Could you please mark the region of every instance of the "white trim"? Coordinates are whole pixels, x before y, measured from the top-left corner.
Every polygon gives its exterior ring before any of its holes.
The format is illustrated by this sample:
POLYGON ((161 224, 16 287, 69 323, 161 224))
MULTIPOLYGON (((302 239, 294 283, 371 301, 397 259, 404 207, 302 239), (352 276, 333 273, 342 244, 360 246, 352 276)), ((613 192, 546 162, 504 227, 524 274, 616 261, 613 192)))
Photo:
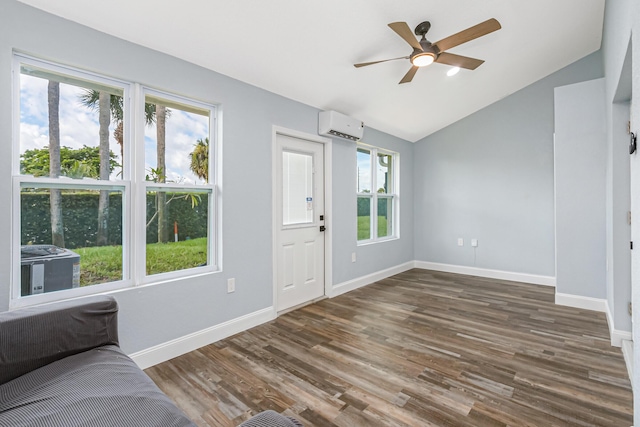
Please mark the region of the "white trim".
POLYGON ((555 298, 555 304, 577 308, 602 312, 606 313, 607 309, 607 303, 606 299, 595 298, 569 294, 560 293, 556 293, 555 298))
POLYGON ((611 340, 611 345, 615 347, 622 347, 623 342, 625 341, 629 341, 633 338, 631 332, 612 329, 614 330, 610 330, 611 340))
POLYGON ((324 292, 325 296, 330 296, 331 290, 333 266, 332 261, 333 212, 332 207, 332 139, 320 136, 273 125, 272 128, 272 142, 271 146, 272 156, 272 169, 271 173, 272 181, 272 281, 273 308, 277 307, 277 232, 279 225, 277 222, 277 208, 276 204, 277 196, 277 179, 276 175, 277 161, 277 134, 322 144, 324 149, 323 157, 324 163, 324 224, 326 228, 325 236, 324 265, 324 292))
POLYGON ((415 267, 424 269, 461 274, 469 275, 488 278, 513 281, 555 287, 556 285, 556 278, 552 276, 546 276, 512 272, 499 270, 494 270, 475 267, 463 266, 422 261, 415 261, 415 267))
POLYGON ((622 342, 621 349, 624 358, 632 389, 634 384, 633 377, 633 341, 624 339, 622 342))
POLYGON ((141 369, 145 369, 215 342, 275 319, 275 312, 273 307, 268 307, 211 327, 183 336, 149 348, 133 353, 129 355, 141 369))
POLYGON ((144 140, 145 126, 138 126, 138 123, 145 123, 144 91, 142 85, 135 83, 131 110, 129 114, 132 130, 130 139, 133 143, 124 149, 129 149, 130 161, 129 171, 131 175, 133 184, 130 209, 128 216, 131 226, 131 239, 129 246, 131 250, 131 265, 134 269, 130 273, 133 277, 135 284, 143 284, 146 276, 146 206, 145 173, 145 144, 144 140))
POLYGON ((615 327, 614 318, 607 300, 605 300, 605 311, 610 334, 611 345, 617 347, 622 347, 623 341, 627 340, 630 341, 632 340, 632 336, 631 332, 618 330, 615 327))
POLYGON ((135 196, 144 200, 144 204, 138 205, 140 211, 135 216, 139 218, 138 227, 141 232, 138 236, 141 250, 137 265, 138 276, 136 280, 136 286, 189 277, 200 272, 208 273, 221 271, 216 258, 218 245, 215 227, 218 224, 212 224, 212 219, 218 215, 218 208, 216 204, 217 191, 217 167, 219 159, 217 155, 217 130, 215 120, 217 113, 217 105, 142 85, 138 85, 138 100, 135 126, 139 131, 136 146, 141 148, 135 153, 142 157, 136 157, 137 165, 136 184, 139 195, 135 196), (146 197, 149 192, 161 190, 170 191, 180 191, 207 194, 208 205, 207 236, 207 265, 190 269, 172 271, 150 275, 146 274, 146 222, 147 214, 146 197), (209 171, 215 171, 210 177, 209 182, 189 184, 183 183, 158 183, 146 180, 146 153, 144 149, 145 130, 145 108, 147 97, 156 102, 165 102, 169 107, 194 114, 202 115, 207 112, 208 122, 209 155, 209 171))
POLYGON ((392 160, 391 184, 391 192, 385 193, 379 193, 375 190, 368 193, 357 192, 358 188, 356 188, 356 199, 366 197, 370 199, 370 239, 356 240, 357 247, 400 238, 400 163, 400 154, 396 152, 364 143, 365 142, 357 141, 356 149, 362 147, 369 151, 371 159, 370 169, 371 187, 373 189, 378 187, 376 169, 378 155, 381 154, 391 156, 392 160), (392 200, 392 234, 388 236, 378 237, 378 202, 379 198, 387 198, 392 200))
POLYGON ((329 296, 332 298, 370 284, 375 282, 411 269, 415 267, 415 262, 411 261, 400 265, 389 268, 363 276, 338 284, 333 287, 329 296))

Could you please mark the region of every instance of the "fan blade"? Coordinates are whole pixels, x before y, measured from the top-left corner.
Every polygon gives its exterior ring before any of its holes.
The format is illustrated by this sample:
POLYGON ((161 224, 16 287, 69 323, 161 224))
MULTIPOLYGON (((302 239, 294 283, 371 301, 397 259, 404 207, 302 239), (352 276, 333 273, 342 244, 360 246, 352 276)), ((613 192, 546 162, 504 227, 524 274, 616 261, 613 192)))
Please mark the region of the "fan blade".
POLYGON ((416 38, 406 22, 394 22, 387 25, 415 49, 422 51, 422 47, 416 38))
POLYGON ((438 57, 435 62, 467 69, 474 70, 485 62, 481 60, 464 56, 453 54, 446 52, 442 52, 438 57))
POLYGON ((502 27, 496 19, 492 18, 488 20, 467 29, 445 38, 435 43, 441 52, 445 51, 459 45, 483 36, 500 29, 502 27))
POLYGON ((412 66, 411 69, 410 69, 399 83, 400 84, 407 83, 411 82, 415 75, 419 67, 415 66, 412 66))
POLYGON ((390 59, 377 61, 362 63, 354 64, 354 67, 358 68, 366 66, 380 63, 385 62, 401 59, 408 59, 409 57, 410 56, 405 56, 403 57, 396 58, 390 59))

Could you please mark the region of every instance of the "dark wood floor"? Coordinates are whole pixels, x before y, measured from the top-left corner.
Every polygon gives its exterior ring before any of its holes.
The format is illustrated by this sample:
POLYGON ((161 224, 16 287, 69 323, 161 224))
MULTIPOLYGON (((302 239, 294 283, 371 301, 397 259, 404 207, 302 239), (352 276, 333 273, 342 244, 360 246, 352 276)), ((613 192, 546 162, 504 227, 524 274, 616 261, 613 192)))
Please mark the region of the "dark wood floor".
POLYGON ((204 426, 235 426, 261 410, 270 409, 299 418, 306 426, 630 426, 632 422, 632 394, 621 350, 611 347, 605 314, 553 305, 554 288, 414 269, 341 296, 304 307, 268 323, 146 370, 147 374, 198 424, 204 426))

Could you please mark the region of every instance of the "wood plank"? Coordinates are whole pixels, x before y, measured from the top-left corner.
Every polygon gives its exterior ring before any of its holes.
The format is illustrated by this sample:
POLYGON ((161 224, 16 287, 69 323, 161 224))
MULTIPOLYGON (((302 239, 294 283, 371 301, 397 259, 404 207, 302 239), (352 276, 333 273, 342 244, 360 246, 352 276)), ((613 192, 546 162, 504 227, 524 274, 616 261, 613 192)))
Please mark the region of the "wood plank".
POLYGON ((335 298, 300 308, 268 323, 148 369, 147 374, 200 426, 234 426, 263 410, 271 409, 297 418, 307 426, 595 426, 631 426, 633 419, 631 388, 620 349, 611 347, 605 314, 554 305, 554 288, 499 280, 413 269, 335 298))

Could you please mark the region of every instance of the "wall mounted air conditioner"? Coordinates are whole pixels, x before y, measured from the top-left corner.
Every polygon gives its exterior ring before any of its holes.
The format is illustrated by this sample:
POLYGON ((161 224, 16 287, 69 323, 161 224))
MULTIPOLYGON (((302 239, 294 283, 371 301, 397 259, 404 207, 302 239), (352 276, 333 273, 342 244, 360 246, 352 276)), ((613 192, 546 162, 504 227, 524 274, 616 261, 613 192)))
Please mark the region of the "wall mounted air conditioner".
POLYGON ((333 111, 324 111, 319 113, 319 128, 318 130, 320 135, 335 136, 353 141, 357 141, 362 138, 364 130, 364 124, 363 122, 340 113, 333 111))

